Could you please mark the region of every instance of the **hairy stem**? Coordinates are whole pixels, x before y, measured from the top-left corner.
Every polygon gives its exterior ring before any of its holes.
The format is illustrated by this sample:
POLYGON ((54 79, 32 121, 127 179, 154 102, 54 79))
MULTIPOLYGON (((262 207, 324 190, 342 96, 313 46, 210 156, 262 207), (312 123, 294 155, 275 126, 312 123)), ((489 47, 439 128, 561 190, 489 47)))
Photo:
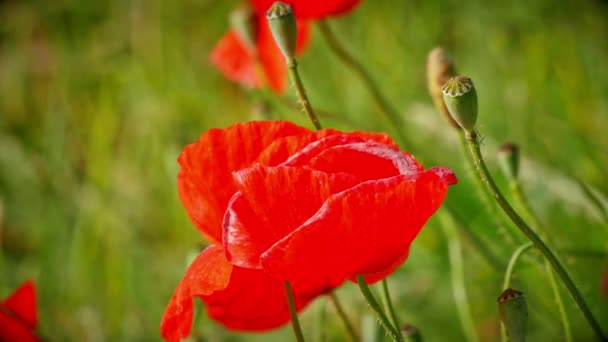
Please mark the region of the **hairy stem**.
POLYGON ((320 130, 322 127, 312 108, 304 87, 298 72, 297 66, 297 62, 294 58, 287 61, 289 76, 296 91, 296 93, 303 110, 315 128, 316 130, 320 130))
POLYGON ((548 260, 552 267, 566 287, 596 335, 600 341, 607 341, 608 337, 604 334, 599 324, 590 310, 582 295, 578 289, 562 264, 549 247, 545 243, 525 221, 515 211, 499 190, 489 172, 481 154, 478 135, 475 131, 467 133, 466 137, 472 162, 474 163, 475 169, 477 175, 485 185, 487 190, 507 215, 521 231, 538 249, 544 257, 548 260))
POLYGON ((381 324, 394 341, 404 342, 403 337, 398 329, 394 327, 376 300, 368 286, 363 276, 359 275, 357 278, 358 284, 362 293, 367 301, 370 307, 376 314, 381 324))

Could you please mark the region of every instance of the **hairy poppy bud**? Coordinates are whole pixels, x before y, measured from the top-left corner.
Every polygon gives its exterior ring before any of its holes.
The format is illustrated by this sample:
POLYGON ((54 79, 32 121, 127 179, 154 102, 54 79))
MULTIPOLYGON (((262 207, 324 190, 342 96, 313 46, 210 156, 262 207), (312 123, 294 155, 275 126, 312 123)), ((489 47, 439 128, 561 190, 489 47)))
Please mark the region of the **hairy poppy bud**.
POLYGON ((450 78, 456 76, 456 70, 452 58, 446 53, 444 49, 440 47, 437 47, 430 51, 427 60, 427 80, 429 92, 433 99, 436 108, 445 118, 451 126, 458 128, 459 126, 457 122, 452 118, 444 102, 441 87, 450 78))
POLYGON ((519 159, 520 155, 518 146, 512 143, 504 143, 500 148, 498 152, 498 158, 499 164, 502 170, 506 177, 510 180, 516 180, 518 176, 519 168, 519 159))
POLYGON ((236 32, 244 45, 251 48, 255 47, 257 39, 257 29, 256 16, 250 4, 244 3, 231 12, 229 18, 231 26, 236 32))
POLYGON ((477 117, 478 108, 476 91, 473 83, 471 79, 465 76, 457 76, 449 79, 442 87, 443 97, 446 105, 453 119, 467 132, 472 132, 474 129, 477 117))
POLYGON ((295 17, 291 5, 276 1, 265 14, 275 41, 287 60, 293 59, 295 55, 297 42, 297 29, 295 17))
POLYGON ((522 292, 509 288, 508 288, 498 297, 498 304, 500 317, 505 327, 512 342, 521 342, 525 341, 526 335, 528 312, 525 298, 522 292))

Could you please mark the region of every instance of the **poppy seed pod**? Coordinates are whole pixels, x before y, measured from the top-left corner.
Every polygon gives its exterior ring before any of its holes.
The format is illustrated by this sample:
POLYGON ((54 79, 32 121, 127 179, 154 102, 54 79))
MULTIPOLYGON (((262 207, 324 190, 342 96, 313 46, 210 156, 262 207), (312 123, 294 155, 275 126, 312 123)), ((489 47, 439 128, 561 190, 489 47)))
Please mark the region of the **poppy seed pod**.
POLYGON ((523 293, 514 289, 508 288, 498 298, 499 315, 505 327, 512 342, 524 342, 526 338, 526 334, 528 314, 526 301, 523 293))
POLYGON ((518 176, 519 168, 519 163, 520 155, 519 148, 516 144, 510 143, 504 143, 500 148, 498 152, 498 158, 499 164, 502 170, 506 177, 510 180, 516 180, 518 176))
POLYGON ((446 105, 453 119, 467 132, 472 132, 474 129, 477 117, 478 107, 476 90, 471 79, 465 76, 457 76, 449 79, 442 87, 443 97, 446 105))
POLYGON ((276 1, 265 14, 268 21, 272 34, 277 45, 280 49, 287 60, 293 59, 295 57, 297 42, 297 31, 296 20, 291 5, 276 1))
POLYGON ((245 3, 234 9, 230 14, 229 19, 231 26, 236 32, 243 44, 252 49, 255 49, 257 38, 257 27, 256 16, 250 4, 245 3))
POLYGON ((452 59, 443 48, 437 47, 429 52, 427 59, 427 82, 429 92, 433 99, 436 108, 445 118, 452 127, 459 128, 458 124, 451 116, 443 100, 442 85, 450 78, 456 75, 455 65, 452 59))

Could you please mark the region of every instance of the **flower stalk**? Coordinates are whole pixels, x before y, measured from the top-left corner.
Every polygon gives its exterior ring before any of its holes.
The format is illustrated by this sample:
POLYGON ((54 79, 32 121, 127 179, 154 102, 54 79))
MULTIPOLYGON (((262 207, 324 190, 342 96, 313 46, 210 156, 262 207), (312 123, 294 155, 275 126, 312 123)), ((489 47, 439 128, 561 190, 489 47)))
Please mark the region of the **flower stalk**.
POLYGON ((335 293, 332 290, 329 295, 335 307, 338 314, 342 320, 353 342, 359 341, 360 339, 348 317, 341 303, 335 293))
POLYGON ((366 282, 362 275, 357 275, 357 281, 361 291, 368 303, 370 307, 376 314, 381 324, 394 341, 400 342, 404 342, 404 339, 398 327, 394 327, 393 325, 380 306, 373 295, 366 282))
POLYGON ((400 325, 399 321, 395 312, 392 302, 388 286, 388 282, 386 278, 381 281, 382 291, 381 299, 386 312, 387 310, 391 320, 392 320, 393 326, 399 329, 400 325))
POLYGON ((465 136, 471 158, 477 175, 485 186, 487 191, 494 197, 498 204, 525 236, 529 239, 548 261, 568 290, 579 308, 587 320, 589 324, 600 341, 607 341, 608 337, 604 333, 574 282, 560 261, 551 250, 539 236, 519 215, 505 198, 496 185, 488 170, 481 153, 479 137, 475 130, 470 130, 465 136))
POLYGON ((294 333, 298 342, 303 342, 305 341, 299 321, 296 308, 292 289, 290 281, 285 281, 284 285, 290 314, 291 318, 292 326, 294 333))

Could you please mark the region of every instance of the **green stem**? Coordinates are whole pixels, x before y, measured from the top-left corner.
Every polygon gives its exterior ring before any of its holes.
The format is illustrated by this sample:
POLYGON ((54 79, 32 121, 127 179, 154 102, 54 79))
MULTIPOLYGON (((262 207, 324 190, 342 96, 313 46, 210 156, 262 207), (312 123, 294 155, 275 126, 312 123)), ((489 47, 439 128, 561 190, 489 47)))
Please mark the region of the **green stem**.
MULTIPOLYGON (((571 342, 572 340, 570 324, 560 292, 553 271, 549 262, 545 259, 544 263, 555 300, 561 319, 566 341, 571 342)), ((511 182, 511 191, 516 202, 522 210, 535 227, 541 227, 540 221, 532 210, 526 198, 521 190, 520 184, 516 179, 511 182)), ((542 231, 538 233, 541 235, 542 231)), ((546 238, 546 234, 543 234, 546 238)))
POLYGON ((338 298, 332 290, 329 295, 334 305, 348 332, 351 338, 355 342, 360 340, 360 339, 349 319, 338 298))
POLYGON ((480 341, 475 329, 475 325, 473 320, 467 295, 464 277, 464 269, 461 251, 461 244, 457 229, 451 218, 441 214, 440 217, 448 243, 448 248, 451 273, 451 280, 454 298, 463 330, 468 341, 480 341))
POLYGON ((381 281, 382 290, 381 299, 384 307, 386 311, 388 311, 390 318, 392 321, 393 325, 397 330, 401 334, 400 324, 395 312, 392 302, 386 278, 381 281))
POLYGON ((504 197, 496 185, 486 166, 481 153, 479 144, 480 144, 476 131, 467 132, 467 142, 471 156, 471 159, 475 166, 476 173, 485 185, 488 192, 492 195, 503 210, 528 239, 537 247, 544 257, 548 260, 552 267, 566 287, 600 341, 608 341, 608 337, 604 334, 599 324, 590 310, 583 297, 564 267, 557 257, 538 235, 534 231, 514 210, 504 197))
POLYGON ((528 249, 534 246, 533 242, 527 242, 516 249, 512 255, 509 261, 505 274, 503 284, 503 291, 510 287, 510 283, 512 276, 514 268, 520 256, 528 249))
POLYGON ((576 179, 577 184, 582 191, 585 196, 594 206, 599 212, 602 216, 604 223, 608 223, 608 209, 604 206, 599 198, 590 188, 590 187, 580 180, 576 179))
POLYGON ((380 90, 378 85, 371 76, 362 63, 356 60, 346 49, 340 42, 326 21, 321 20, 317 22, 319 28, 333 53, 360 78, 365 85, 375 101, 388 120, 392 125, 402 144, 407 144, 408 140, 404 132, 405 128, 400 117, 399 113, 389 102, 380 90))
POLYGON ((376 314, 381 324, 390 335, 393 340, 400 342, 404 342, 404 340, 398 329, 394 327, 388 318, 383 311, 371 292, 363 276, 359 275, 357 277, 358 284, 362 293, 367 301, 370 307, 376 314))
POLYGON ((303 335, 300 324, 298 319, 296 307, 292 289, 289 281, 285 281, 284 285, 286 293, 288 305, 291 318, 292 326, 295 335, 298 342, 305 342, 303 335))
POLYGON ((480 199, 482 205, 485 207, 486 213, 490 215, 490 218, 499 229, 499 235, 502 235, 510 245, 514 246, 518 243, 517 238, 510 229, 507 229, 507 225, 502 215, 498 215, 498 211, 492 204, 487 192, 484 189, 484 184, 482 179, 476 176, 475 164, 470 155, 467 153, 468 149, 468 143, 463 133, 461 135, 462 129, 458 128, 458 134, 460 142, 460 146, 465 157, 470 170, 471 178, 473 178, 474 186, 480 199))
POLYGON ((320 130, 322 127, 312 108, 304 87, 298 72, 297 65, 297 61, 292 58, 287 63, 289 76, 296 91, 296 93, 303 110, 306 114, 316 130, 320 130))
MULTIPOLYGON (((516 249, 509 261, 505 274, 503 284, 503 291, 510 287, 510 283, 512 276, 514 268, 520 256, 528 249, 534 246, 532 242, 527 242, 516 249)), ((504 324, 501 324, 500 328, 501 336, 501 340, 504 342, 508 342, 508 338, 504 324)))

